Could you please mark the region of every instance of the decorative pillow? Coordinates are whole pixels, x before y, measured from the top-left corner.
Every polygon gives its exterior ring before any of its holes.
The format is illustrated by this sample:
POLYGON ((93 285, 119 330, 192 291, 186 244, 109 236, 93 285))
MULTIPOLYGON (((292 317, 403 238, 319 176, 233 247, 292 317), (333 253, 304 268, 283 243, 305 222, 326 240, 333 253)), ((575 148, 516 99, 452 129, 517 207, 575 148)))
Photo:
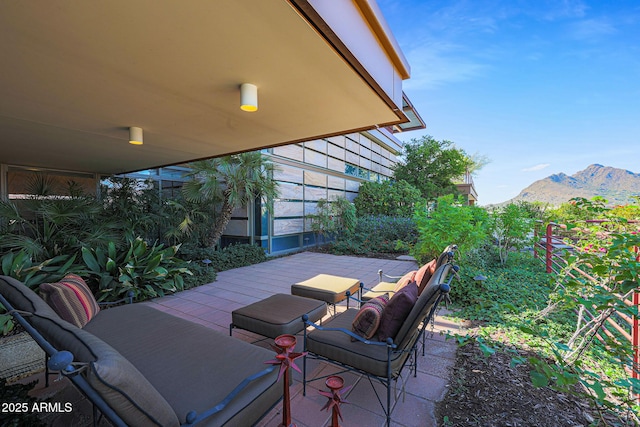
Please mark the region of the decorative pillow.
POLYGON ((418 295, 420 295, 426 286, 430 279, 433 274, 435 273, 437 261, 434 259, 419 269, 415 276, 415 280, 418 286, 418 295))
MULTIPOLYGON (((382 313, 389 300, 389 294, 386 293, 370 300, 362 306, 353 321, 352 326, 352 331, 357 334, 366 339, 369 339, 373 337, 377 331, 381 321, 382 313)), ((355 337, 350 340, 356 341, 355 337)))
POLYGON ((407 273, 401 278, 396 282, 396 286, 393 293, 397 292, 408 284, 414 281, 415 281, 415 277, 417 273, 418 272, 414 270, 407 273))
POLYGON ((394 339, 416 302, 418 297, 418 288, 416 282, 414 281, 404 287, 392 297, 384 309, 377 334, 379 341, 386 341, 388 337, 394 339))
POLYGON ((70 273, 59 282, 55 283, 43 283, 39 286, 44 299, 62 319, 80 328, 84 327, 100 310, 98 305, 91 291, 83 279, 79 276, 70 273))

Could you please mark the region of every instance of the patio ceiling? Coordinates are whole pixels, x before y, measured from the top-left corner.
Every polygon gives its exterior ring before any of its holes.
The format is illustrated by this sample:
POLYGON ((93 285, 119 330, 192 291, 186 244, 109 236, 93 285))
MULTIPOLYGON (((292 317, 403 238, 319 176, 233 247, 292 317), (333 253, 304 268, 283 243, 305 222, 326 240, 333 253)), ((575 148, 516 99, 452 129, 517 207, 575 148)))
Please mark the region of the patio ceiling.
POLYGON ((322 10, 314 0, 191 0, 187 1, 117 0, 94 2, 72 0, 34 1, 7 0, 0 3, 0 56, 3 62, 0 85, 0 163, 109 174, 132 171, 371 128, 407 121, 402 105, 401 80, 408 77, 408 69, 373 0, 331 1, 333 10, 322 10), (239 110, 239 84, 252 83, 259 87, 259 110, 253 114, 239 110), (129 126, 144 128, 144 146, 134 146, 127 143, 129 126), (345 29, 353 28, 353 38, 347 39, 345 29))

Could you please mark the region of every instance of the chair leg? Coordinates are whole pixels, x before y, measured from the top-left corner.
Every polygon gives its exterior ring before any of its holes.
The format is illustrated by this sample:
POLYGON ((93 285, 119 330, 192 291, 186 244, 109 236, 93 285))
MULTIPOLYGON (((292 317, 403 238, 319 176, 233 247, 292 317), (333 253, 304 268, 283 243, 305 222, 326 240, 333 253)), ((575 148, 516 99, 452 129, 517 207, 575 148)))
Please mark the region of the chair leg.
POLYGON ((307 358, 307 353, 306 355, 307 349, 306 350, 307 345, 307 339, 306 341, 307 336, 306 323, 305 326, 303 334, 303 354, 304 352, 303 361, 303 396, 306 396, 306 378, 307 358))
POLYGON ((386 427, 390 427, 391 423, 391 378, 387 378, 387 398, 386 419, 386 427))

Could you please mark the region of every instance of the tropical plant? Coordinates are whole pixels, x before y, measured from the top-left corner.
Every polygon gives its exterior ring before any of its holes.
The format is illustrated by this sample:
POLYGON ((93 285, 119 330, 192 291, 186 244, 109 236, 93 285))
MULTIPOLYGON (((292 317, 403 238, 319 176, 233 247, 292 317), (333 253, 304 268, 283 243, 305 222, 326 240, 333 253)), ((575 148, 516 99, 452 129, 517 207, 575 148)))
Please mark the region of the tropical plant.
POLYGON ((6 253, 0 258, 3 275, 12 277, 20 281, 28 287, 35 289, 42 283, 49 282, 56 282, 63 278, 66 274, 80 272, 80 266, 75 263, 76 255, 59 255, 53 258, 39 262, 35 262, 30 254, 24 250, 15 252, 11 251, 6 253))
POLYGON ((368 181, 364 182, 360 185, 358 194, 354 201, 356 212, 358 216, 380 215, 402 217, 411 217, 416 207, 420 207, 425 206, 426 202, 422 197, 419 190, 402 179, 396 182, 388 180, 381 183, 368 181))
POLYGON ((464 175, 469 165, 468 157, 464 151, 455 147, 453 142, 444 140, 438 141, 427 135, 419 139, 414 139, 404 144, 403 153, 403 162, 397 164, 394 169, 394 178, 398 181, 403 180, 419 190, 422 197, 429 201, 435 200, 439 196, 458 193, 454 181, 459 177, 464 175))
POLYGON ((272 201, 278 194, 276 180, 272 177, 275 169, 274 164, 259 152, 255 151, 237 154, 190 163, 191 170, 188 174, 192 179, 183 185, 183 195, 189 201, 210 203, 215 214, 215 223, 208 240, 208 246, 213 246, 218 242, 231 218, 234 208, 245 206, 260 196, 266 201, 269 209, 272 201))
MULTIPOLYGON (((12 277, 20 281, 30 288, 35 289, 42 283, 47 282, 56 282, 63 278, 66 274, 79 271, 79 267, 75 262, 75 256, 59 255, 53 258, 40 262, 34 262, 32 256, 24 250, 15 252, 11 251, 3 254, 0 260, 3 275, 12 277)), ((12 316, 6 313, 6 309, 0 303, 0 334, 5 335, 11 331, 15 326, 12 316)))
POLYGON ((438 197, 434 210, 417 210, 414 217, 418 231, 418 240, 412 251, 413 256, 421 263, 425 263, 437 257, 445 247, 451 244, 456 244, 461 255, 465 252, 477 246, 484 241, 488 234, 489 217, 485 209, 475 206, 467 206, 462 198, 457 199, 452 195, 438 197))
POLYGON ((126 251, 119 251, 114 243, 110 242, 105 249, 98 247, 94 249, 82 247, 82 257, 90 277, 88 283, 98 290, 98 300, 115 300, 123 298, 132 292, 135 299, 145 299, 161 296, 184 289, 184 280, 182 275, 191 273, 187 267, 188 263, 175 257, 180 245, 165 247, 161 244, 148 245, 144 240, 139 237, 130 241, 126 251))
POLYGON ((65 197, 57 195, 65 191, 54 191, 50 178, 41 174, 36 174, 27 182, 27 199, 16 201, 0 200, 0 216, 2 224, 0 243, 0 248, 5 251, 24 251, 39 262, 63 254, 70 255, 78 252, 82 246, 103 244, 118 235, 114 230, 111 222, 99 217, 103 210, 93 195, 83 195, 73 182, 69 182, 65 197))

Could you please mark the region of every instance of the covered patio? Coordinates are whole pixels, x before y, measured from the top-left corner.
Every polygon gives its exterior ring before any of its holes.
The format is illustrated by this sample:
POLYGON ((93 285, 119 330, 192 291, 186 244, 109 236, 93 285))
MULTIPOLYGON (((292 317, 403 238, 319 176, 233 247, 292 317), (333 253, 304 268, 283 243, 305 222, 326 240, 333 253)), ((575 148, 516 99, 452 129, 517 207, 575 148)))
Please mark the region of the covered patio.
MULTIPOLYGON (((382 269, 386 274, 400 275, 416 268, 416 262, 409 260, 393 260, 331 255, 314 252, 302 252, 262 263, 219 273, 216 282, 144 303, 158 309, 228 334, 232 311, 277 293, 289 294, 291 284, 322 273, 358 278, 367 286, 376 284, 378 280, 377 270, 382 269)), ((440 335, 440 331, 456 332, 460 326, 437 316, 432 334, 427 333, 425 357, 419 353, 417 378, 409 377, 409 370, 405 370, 402 381, 406 381, 405 395, 401 397, 392 415, 392 425, 410 427, 437 426, 434 412, 435 404, 444 397, 448 386, 449 370, 455 362, 456 344, 440 335)), ((354 385, 345 398, 350 403, 343 406, 344 425, 371 426, 383 426, 385 422, 384 414, 367 379, 354 374, 343 374, 347 386, 354 385)), ((321 410, 326 400, 317 390, 326 390, 323 381, 311 382, 306 397, 302 395, 301 375, 294 372, 294 382, 291 388, 293 420, 298 427, 330 426, 332 414, 321 410)), ((49 418, 48 422, 55 426, 78 425, 91 425, 91 406, 70 387, 55 383, 52 390, 42 389, 42 381, 36 393, 45 397, 55 390, 54 401, 73 402, 78 411, 49 418)), ((273 340, 236 328, 233 333, 234 337, 268 348, 273 340)), ((260 421, 259 426, 277 427, 282 421, 281 402, 260 421)), ((309 360, 308 371, 312 377, 337 371, 338 367, 309 360)), ((345 303, 338 305, 338 311, 345 309, 345 303)), ((296 363, 301 367, 302 361, 296 363)))

